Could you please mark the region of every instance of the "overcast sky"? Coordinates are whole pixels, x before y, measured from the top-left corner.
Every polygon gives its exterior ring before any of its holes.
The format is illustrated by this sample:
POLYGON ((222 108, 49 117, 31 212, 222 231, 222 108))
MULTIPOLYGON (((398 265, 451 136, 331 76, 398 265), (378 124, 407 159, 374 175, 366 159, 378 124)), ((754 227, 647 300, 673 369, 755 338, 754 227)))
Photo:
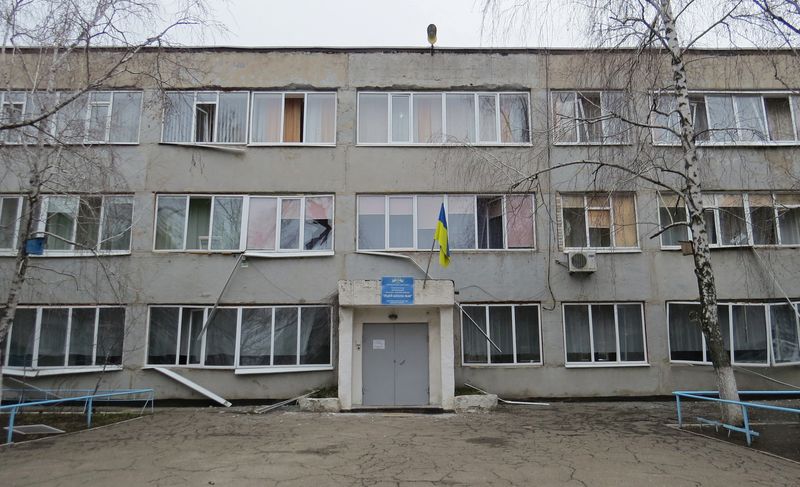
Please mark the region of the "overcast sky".
MULTIPOLYGON (((438 47, 513 46, 561 46, 574 45, 575 26, 557 24, 558 14, 548 16, 547 28, 537 27, 526 38, 517 29, 504 35, 503 29, 495 29, 493 38, 487 34, 481 38, 481 0, 296 0, 284 1, 262 0, 228 0, 214 5, 216 18, 228 27, 229 33, 204 40, 208 44, 255 46, 426 46, 426 27, 431 23, 438 25, 438 47)), ((540 19, 529 24, 542 24, 540 19)))

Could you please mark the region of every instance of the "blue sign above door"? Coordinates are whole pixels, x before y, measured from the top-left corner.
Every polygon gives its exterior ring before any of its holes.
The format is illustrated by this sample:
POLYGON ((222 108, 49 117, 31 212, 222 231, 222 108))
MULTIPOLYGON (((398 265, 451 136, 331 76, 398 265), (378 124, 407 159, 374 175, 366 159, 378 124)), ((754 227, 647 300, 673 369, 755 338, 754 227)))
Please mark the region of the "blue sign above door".
POLYGON ((381 305, 414 305, 414 279, 411 277, 382 277, 381 284, 381 305))

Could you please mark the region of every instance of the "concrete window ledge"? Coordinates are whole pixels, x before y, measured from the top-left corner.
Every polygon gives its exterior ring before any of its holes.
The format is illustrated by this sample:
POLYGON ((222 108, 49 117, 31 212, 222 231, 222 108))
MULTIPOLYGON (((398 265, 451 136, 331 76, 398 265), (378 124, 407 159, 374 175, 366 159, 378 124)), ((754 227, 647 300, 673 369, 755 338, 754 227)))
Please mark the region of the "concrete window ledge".
POLYGON ((494 394, 477 394, 475 395, 467 395, 455 396, 454 401, 454 410, 457 412, 487 412, 496 408, 498 403, 498 396, 494 394))
POLYGON ((302 398, 298 400, 298 405, 301 411, 310 412, 339 412, 341 408, 340 407, 339 398, 302 398))

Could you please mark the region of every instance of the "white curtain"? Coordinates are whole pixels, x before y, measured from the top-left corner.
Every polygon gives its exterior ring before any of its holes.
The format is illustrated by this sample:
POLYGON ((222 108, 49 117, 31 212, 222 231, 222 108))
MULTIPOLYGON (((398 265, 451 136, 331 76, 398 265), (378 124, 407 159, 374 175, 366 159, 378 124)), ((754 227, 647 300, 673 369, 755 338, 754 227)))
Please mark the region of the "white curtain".
POLYGON ((167 93, 165 103, 162 141, 175 143, 190 142, 193 140, 192 133, 192 125, 194 106, 194 92, 174 92, 167 93))
POLYGON ((358 95, 358 139, 359 143, 388 143, 388 95, 380 93, 366 93, 358 95))
POLYGON ((305 122, 306 128, 306 136, 305 141, 308 143, 334 143, 335 139, 335 118, 336 103, 334 94, 307 94, 307 117, 305 122))
POLYGON ((247 120, 248 116, 247 112, 249 93, 245 92, 235 92, 231 93, 219 93, 218 112, 217 142, 224 143, 235 143, 242 144, 246 143, 246 136, 247 120))
POLYGON ((475 126, 475 97, 471 94, 446 94, 446 142, 453 143, 473 143, 476 141, 475 126))

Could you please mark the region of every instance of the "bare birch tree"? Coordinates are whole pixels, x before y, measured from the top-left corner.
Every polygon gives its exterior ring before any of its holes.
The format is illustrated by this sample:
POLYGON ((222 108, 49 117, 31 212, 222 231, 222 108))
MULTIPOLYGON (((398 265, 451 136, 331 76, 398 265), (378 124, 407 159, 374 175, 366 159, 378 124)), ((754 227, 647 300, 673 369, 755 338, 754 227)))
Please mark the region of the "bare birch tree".
MULTIPOLYGON (((63 195, 66 205, 77 200, 87 226, 99 225, 102 217, 111 222, 108 211, 101 213, 100 204, 113 209, 113 204, 100 203, 103 190, 124 187, 124 177, 115 164, 114 144, 137 141, 143 92, 120 93, 118 120, 110 109, 112 89, 153 86, 158 90, 189 69, 163 49, 173 45, 174 36, 223 31, 223 27, 211 21, 206 0, 188 0, 173 3, 169 10, 160 2, 145 0, 3 0, 0 6, 2 41, 0 48, 0 163, 6 188, 17 188, 16 217, 4 223, 13 226, 5 233, 16 236, 14 266, 4 297, 0 296, 0 343, 5 339, 16 314, 21 293, 30 279, 30 269, 43 267, 32 262, 27 243, 33 238, 45 238, 54 248, 69 248, 87 256, 98 256, 98 250, 113 249, 115 241, 130 235, 132 223, 112 225, 100 236, 94 227, 86 231, 93 238, 67 237, 57 232, 42 232, 42 195, 63 195), (93 105, 109 109, 95 116, 93 105), (88 196, 75 199, 76 192, 88 196)), ((103 278, 112 288, 119 287, 119 279, 101 259, 95 259, 103 278)), ((4 363, 4 348, 0 347, 0 372, 4 363)), ((124 214, 127 203, 116 205, 124 214)))
MULTIPOLYGON (((578 116, 571 122, 589 126, 610 120, 618 120, 639 131, 638 148, 618 159, 578 160, 560 164, 521 178, 513 186, 532 183, 544 172, 557 171, 569 166, 586 166, 595 176, 604 171, 618 178, 635 178, 658 189, 676 193, 685 204, 687 221, 667 224, 661 232, 675 226, 688 226, 700 305, 698 320, 706 341, 721 399, 738 400, 738 391, 729 353, 725 349, 719 318, 717 289, 707 230, 700 171, 702 157, 696 144, 715 131, 722 133, 736 131, 736 127, 696 127, 690 92, 693 85, 688 64, 699 60, 692 50, 699 47, 746 47, 764 49, 764 56, 775 54, 779 57, 796 54, 796 45, 800 38, 800 8, 796 1, 758 0, 754 1, 728 0, 720 2, 659 0, 580 0, 572 3, 576 15, 589 19, 584 38, 575 40, 592 46, 591 54, 600 55, 604 66, 589 64, 592 73, 582 73, 596 82, 600 79, 625 93, 625 103, 609 110, 596 106, 597 114, 578 116), (677 148, 659 151, 651 145, 655 131, 670 139, 677 148)), ((484 14, 514 12, 516 16, 505 22, 492 18, 490 24, 508 27, 521 18, 531 18, 530 11, 547 11, 553 6, 547 1, 505 2, 501 0, 483 0, 484 14)), ((788 63, 775 61, 775 76, 788 87, 797 88, 796 61, 788 63)), ((742 415, 738 405, 722 405, 723 420, 730 423, 741 423, 742 415)))

